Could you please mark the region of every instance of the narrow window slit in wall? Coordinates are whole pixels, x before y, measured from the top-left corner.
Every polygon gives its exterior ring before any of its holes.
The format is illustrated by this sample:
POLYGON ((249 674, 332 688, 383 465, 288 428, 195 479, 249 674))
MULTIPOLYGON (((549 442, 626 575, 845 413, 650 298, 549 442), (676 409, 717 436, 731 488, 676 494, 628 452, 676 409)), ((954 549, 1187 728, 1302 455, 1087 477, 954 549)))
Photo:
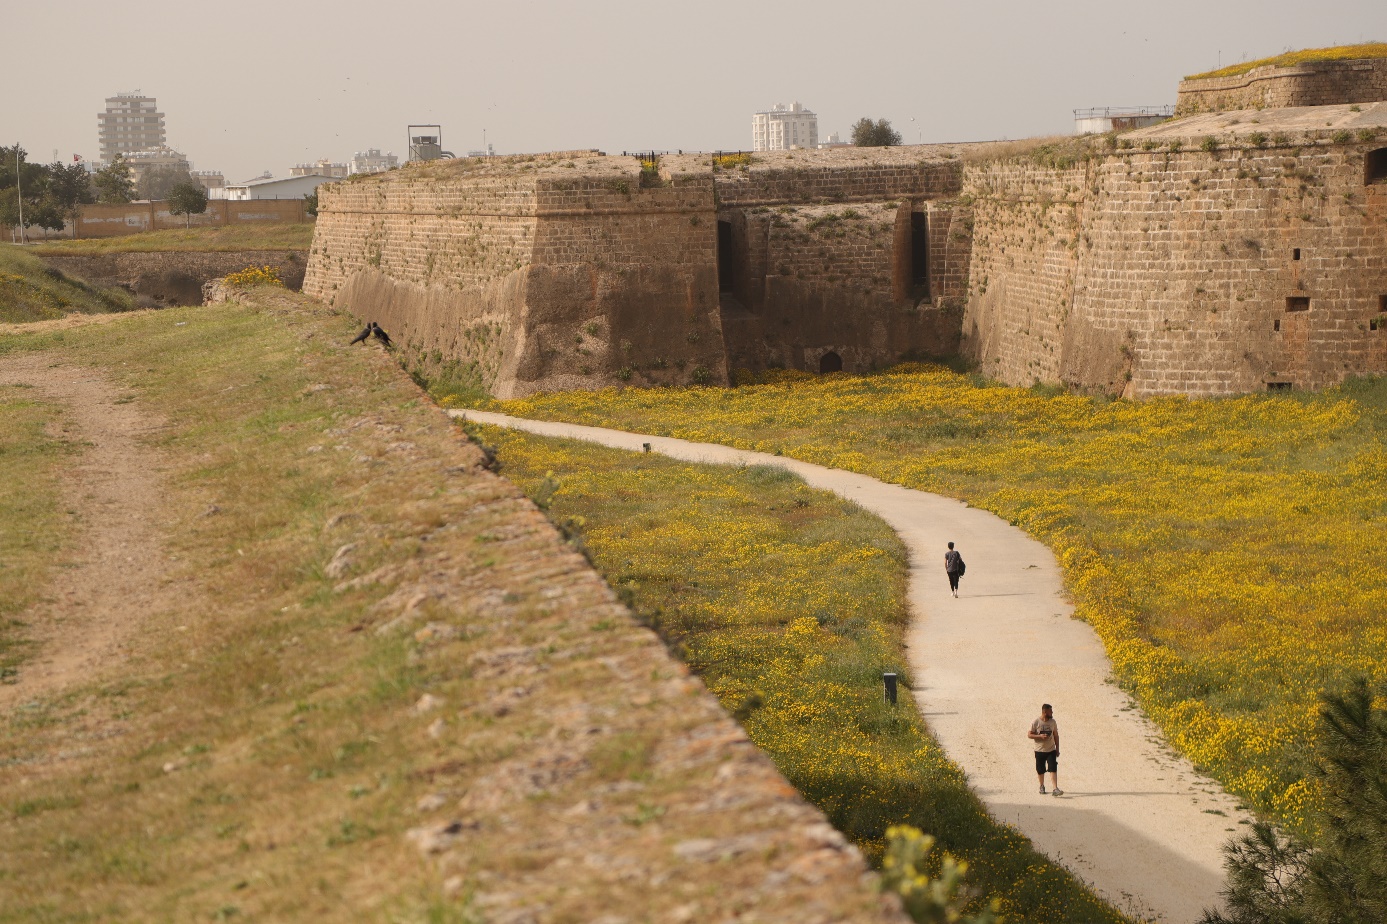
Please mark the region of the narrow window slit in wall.
POLYGON ((1301 261, 1301 248, 1293 248, 1293 255, 1292 257, 1293 261, 1301 261))
POLYGON ((926 299, 930 299, 928 258, 929 254, 927 219, 925 212, 911 212, 911 281, 915 296, 926 299))

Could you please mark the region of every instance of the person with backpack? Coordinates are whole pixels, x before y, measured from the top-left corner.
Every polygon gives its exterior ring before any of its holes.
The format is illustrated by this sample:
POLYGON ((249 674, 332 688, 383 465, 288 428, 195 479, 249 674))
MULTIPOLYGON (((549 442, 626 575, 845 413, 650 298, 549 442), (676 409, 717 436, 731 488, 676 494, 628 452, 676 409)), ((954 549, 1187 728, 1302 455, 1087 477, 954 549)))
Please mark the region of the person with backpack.
POLYGON ((952 594, 956 599, 958 596, 958 587, 960 578, 965 574, 966 566, 959 552, 955 550, 954 542, 950 541, 948 545, 948 550, 945 555, 945 567, 952 594))

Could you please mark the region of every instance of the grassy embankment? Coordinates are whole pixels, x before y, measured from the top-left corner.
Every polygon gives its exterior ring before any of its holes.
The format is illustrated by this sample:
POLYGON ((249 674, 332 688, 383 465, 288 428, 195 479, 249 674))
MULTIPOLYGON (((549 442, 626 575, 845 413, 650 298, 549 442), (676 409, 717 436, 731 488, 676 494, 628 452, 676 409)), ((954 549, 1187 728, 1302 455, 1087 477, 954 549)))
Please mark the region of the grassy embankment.
POLYGON ((1207 72, 1186 76, 1188 80, 1236 76, 1247 73, 1256 68, 1269 65, 1286 67, 1321 61, 1381 58, 1387 57, 1387 44, 1379 42, 1311 49, 1304 49, 1274 56, 1240 63, 1207 72))
POLYGON ((185 229, 169 229, 112 237, 46 241, 32 245, 26 250, 38 254, 97 254, 131 252, 202 252, 264 250, 308 250, 311 246, 314 223, 267 222, 262 224, 251 224, 185 229))
POLYGON ((26 628, 17 618, 37 597, 63 548, 69 524, 61 508, 59 471, 74 447, 56 434, 61 429, 62 413, 56 405, 35 399, 30 388, 0 385, 0 470, 5 474, 0 480, 0 683, 11 681, 22 658, 31 650, 26 628))
POLYGON ((98 313, 132 310, 135 306, 134 298, 123 290, 101 288, 47 266, 28 251, 13 247, 0 247, 0 323, 21 323, 59 318, 69 313, 98 313))
POLYGON ((874 859, 880 859, 886 826, 909 823, 938 836, 940 845, 970 862, 970 884, 1000 899, 1009 921, 1119 921, 1121 917, 1031 847, 1023 837, 993 821, 926 728, 906 689, 894 709, 882 702, 880 674, 895 670, 908 680, 904 651, 906 555, 903 547, 884 521, 833 495, 811 489, 785 470, 698 465, 484 427, 481 439, 496 446, 503 473, 516 481, 585 548, 608 580, 696 671, 794 785, 874 859))
MULTIPOLYGON (((432 740, 409 708, 424 689, 453 702, 484 702, 487 684, 457 667, 469 658, 466 638, 422 644, 360 630, 388 588, 373 582, 339 588, 323 567, 343 542, 361 541, 346 576, 413 560, 425 535, 461 569, 503 567, 516 552, 438 528, 458 518, 460 475, 443 470, 437 460, 457 459, 458 436, 387 358, 374 351, 344 349, 353 322, 308 308, 287 293, 274 313, 235 304, 135 313, 110 323, 0 336, 0 365, 19 351, 42 351, 55 361, 95 366, 165 424, 148 437, 168 457, 166 502, 158 512, 187 602, 182 612, 142 614, 127 656, 62 695, 25 702, 0 720, 0 922, 283 920, 471 921, 442 896, 436 873, 401 836, 421 820, 414 803, 433 787, 423 769, 441 760, 461 772, 492 765, 504 743, 479 723, 468 741, 432 740)), ((0 591, 5 617, 40 590, 41 566, 64 537, 54 493, 65 449, 41 433, 55 409, 27 402, 22 388, 0 391, 0 444, 6 475, 0 490, 0 591)), ((524 718, 505 734, 542 735, 545 723, 524 718)), ((537 591, 513 604, 523 614, 540 604, 537 591)), ((547 806, 517 808, 518 825, 547 806)))
POLYGON ((1354 674, 1387 679, 1387 570, 1382 567, 1382 538, 1387 532, 1387 380, 1357 382, 1322 394, 1264 395, 1201 401, 1171 398, 1133 403, 987 385, 935 367, 906 367, 873 376, 798 377, 737 389, 660 389, 558 394, 496 404, 507 413, 668 435, 787 455, 969 500, 1028 530, 1056 550, 1081 617, 1095 625, 1120 679, 1176 746, 1255 808, 1300 831, 1308 831, 1316 797, 1305 730, 1313 726, 1320 692, 1343 687, 1354 674))

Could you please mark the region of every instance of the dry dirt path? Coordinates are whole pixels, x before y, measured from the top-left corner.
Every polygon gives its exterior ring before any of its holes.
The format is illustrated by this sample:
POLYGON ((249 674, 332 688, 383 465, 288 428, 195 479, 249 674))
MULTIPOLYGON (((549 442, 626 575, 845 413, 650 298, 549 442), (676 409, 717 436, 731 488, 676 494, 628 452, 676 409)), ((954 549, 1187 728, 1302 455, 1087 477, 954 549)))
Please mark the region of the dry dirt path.
POLYGON ((187 590, 172 583, 169 558, 162 548, 162 532, 157 519, 163 496, 161 456, 140 440, 161 426, 91 368, 63 363, 48 353, 7 354, 0 363, 0 385, 28 385, 41 398, 64 406, 65 437, 83 447, 61 474, 64 509, 76 512, 75 546, 70 560, 59 566, 39 601, 18 616, 37 645, 35 654, 19 666, 18 681, 0 686, 0 712, 94 677, 129 655, 134 630, 152 616, 187 601, 187 590))
POLYGON ((1192 922, 1218 903, 1223 877, 1221 847, 1244 816, 1235 800, 1166 747, 1160 735, 1111 681, 1110 664, 1091 626, 1072 618, 1056 560, 1044 545, 992 514, 951 499, 796 460, 721 446, 561 423, 528 420, 469 410, 451 413, 474 421, 638 451, 647 442, 654 451, 684 461, 778 465, 881 516, 896 530, 910 551, 909 596, 914 615, 908 641, 915 696, 932 730, 996 817, 1019 828, 1044 852, 1073 871, 1119 908, 1167 922, 1192 922), (1042 701, 1053 703, 1061 730, 1060 798, 1039 795, 1027 731, 1042 701), (941 562, 948 541, 955 541, 968 564, 959 599, 951 598, 941 562))

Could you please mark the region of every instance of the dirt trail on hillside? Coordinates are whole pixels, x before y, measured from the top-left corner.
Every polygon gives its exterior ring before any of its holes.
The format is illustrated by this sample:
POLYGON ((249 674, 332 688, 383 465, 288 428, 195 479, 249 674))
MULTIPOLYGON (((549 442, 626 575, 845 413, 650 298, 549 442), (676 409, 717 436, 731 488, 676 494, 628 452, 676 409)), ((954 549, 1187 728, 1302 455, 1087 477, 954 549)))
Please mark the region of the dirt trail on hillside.
POLYGON ((133 631, 151 616, 181 603, 187 592, 171 583, 170 560, 161 546, 163 536, 157 518, 163 496, 161 455, 141 442, 141 437, 161 428, 161 422, 149 417, 119 389, 90 368, 63 363, 48 353, 7 354, 0 362, 0 385, 30 385, 38 397, 64 406, 64 437, 80 447, 61 473, 62 509, 76 512, 73 552, 54 572, 39 601, 18 616, 38 650, 20 665, 17 683, 0 685, 0 712, 99 675, 128 657, 133 631))
POLYGON ((956 500, 789 458, 721 446, 562 423, 535 421, 469 410, 450 413, 479 422, 639 451, 647 443, 651 450, 683 461, 780 466, 802 476, 810 486, 835 492, 880 516, 899 534, 910 553, 909 598, 913 614, 907 637, 916 700, 932 731, 997 819, 1015 825, 1044 853, 1067 867, 1118 908, 1171 924, 1195 922, 1206 908, 1218 907, 1224 882, 1222 846, 1248 817, 1231 797, 1165 745, 1159 732, 1111 681, 1111 665, 1092 627, 1071 617, 1074 608, 1064 597, 1060 567, 1048 548, 1000 518, 956 500), (1061 731, 1060 798, 1039 795, 1027 730, 1042 701, 1054 703, 1061 731), (956 541, 969 566, 958 600, 951 597, 942 567, 946 542, 956 541))

